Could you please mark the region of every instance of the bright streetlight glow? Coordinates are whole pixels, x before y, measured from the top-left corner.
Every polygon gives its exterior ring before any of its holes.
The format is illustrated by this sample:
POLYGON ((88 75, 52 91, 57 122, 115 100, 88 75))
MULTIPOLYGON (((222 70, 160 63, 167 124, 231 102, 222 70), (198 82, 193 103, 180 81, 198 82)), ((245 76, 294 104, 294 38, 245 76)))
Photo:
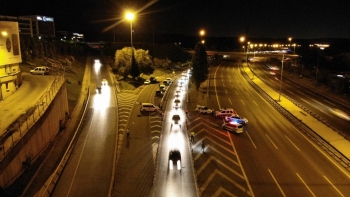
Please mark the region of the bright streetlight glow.
POLYGON ((200 33, 201 36, 204 36, 205 32, 204 30, 201 30, 200 33))
POLYGON ((126 19, 127 19, 131 21, 134 19, 134 14, 133 13, 127 12, 126 15, 126 19))
POLYGON ((130 21, 130 28, 131 42, 131 47, 133 47, 132 34, 132 22, 134 18, 134 14, 130 12, 127 12, 126 15, 126 19, 130 21))

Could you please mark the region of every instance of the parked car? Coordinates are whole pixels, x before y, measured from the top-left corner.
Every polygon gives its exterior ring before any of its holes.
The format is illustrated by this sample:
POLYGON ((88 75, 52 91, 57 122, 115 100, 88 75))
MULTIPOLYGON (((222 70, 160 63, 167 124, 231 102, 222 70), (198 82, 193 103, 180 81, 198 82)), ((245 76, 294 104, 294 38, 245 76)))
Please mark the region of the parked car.
POLYGON ((34 69, 30 70, 30 73, 34 75, 45 75, 49 74, 49 68, 47 67, 37 67, 34 69))
POLYGON ((229 116, 233 114, 236 114, 234 110, 231 108, 223 108, 218 111, 215 111, 214 116, 217 117, 224 117, 229 116))
POLYGON ((150 77, 149 81, 151 82, 149 83, 157 83, 158 82, 156 78, 157 77, 150 77))
POLYGON ((201 113, 207 114, 211 114, 215 111, 214 110, 207 107, 206 106, 196 105, 196 107, 195 111, 201 113))
POLYGON ((225 119, 226 122, 233 122, 238 123, 244 125, 248 124, 248 119, 241 117, 237 114, 234 114, 230 116, 226 116, 225 119))
POLYGON ((161 97, 163 96, 163 92, 161 90, 157 90, 155 93, 156 96, 161 97))
POLYGON ((230 122, 226 122, 222 124, 222 128, 225 130, 226 130, 237 133, 242 133, 243 131, 243 126, 241 124, 237 123, 230 122))

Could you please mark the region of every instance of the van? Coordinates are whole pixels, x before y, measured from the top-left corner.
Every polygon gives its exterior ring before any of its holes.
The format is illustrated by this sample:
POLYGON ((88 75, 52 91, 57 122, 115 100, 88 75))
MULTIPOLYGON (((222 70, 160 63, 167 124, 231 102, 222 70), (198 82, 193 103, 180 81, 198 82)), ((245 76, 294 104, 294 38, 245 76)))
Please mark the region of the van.
POLYGON ((224 117, 229 116, 236 113, 235 112, 232 108, 224 108, 220 109, 221 110, 215 112, 214 115, 216 117, 224 117))
POLYGON ((160 108, 151 103, 141 103, 141 106, 140 111, 143 112, 147 111, 149 112, 151 111, 152 112, 160 110, 158 109, 160 108))
POLYGON ((34 75, 35 74, 40 75, 44 75, 49 74, 49 68, 47 67, 36 67, 35 69, 31 70, 30 69, 30 73, 34 75))

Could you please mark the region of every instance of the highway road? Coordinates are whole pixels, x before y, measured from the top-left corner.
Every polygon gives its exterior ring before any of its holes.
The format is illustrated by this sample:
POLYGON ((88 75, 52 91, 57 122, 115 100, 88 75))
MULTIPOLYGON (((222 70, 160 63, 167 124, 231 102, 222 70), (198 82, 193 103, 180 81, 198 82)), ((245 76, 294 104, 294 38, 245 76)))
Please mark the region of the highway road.
POLYGON ((165 114, 163 122, 161 138, 159 143, 157 169, 155 178, 154 191, 151 196, 157 197, 162 196, 175 197, 180 196, 187 197, 198 196, 196 188, 196 184, 190 151, 186 123, 186 115, 185 113, 187 97, 187 86, 188 80, 182 80, 183 84, 180 84, 180 80, 174 81, 172 85, 168 90, 166 99, 167 103, 165 114), (173 150, 179 150, 181 154, 181 168, 177 169, 178 165, 173 164, 173 169, 169 163, 169 152, 173 150), (173 115, 179 115, 181 118, 178 125, 172 122, 173 115), (174 107, 174 99, 178 98, 181 102, 179 108, 174 107), (179 93, 175 94, 178 89, 179 93))
MULTIPOLYGON (((282 83, 282 93, 295 101, 303 106, 307 109, 315 114, 336 129, 350 136, 350 121, 345 119, 340 118, 332 112, 335 109, 340 109, 350 115, 350 106, 347 106, 341 103, 337 102, 326 95, 322 95, 313 90, 303 86, 302 84, 297 84, 292 81, 288 79, 288 77, 283 76, 282 83)), ((279 91, 280 87, 281 72, 281 68, 279 66, 279 70, 275 71, 276 75, 271 75, 270 71, 266 63, 262 62, 256 62, 254 63, 250 63, 251 67, 255 67, 253 69, 259 77, 262 80, 271 87, 277 91, 279 91)), ((290 62, 285 62, 285 64, 290 64, 290 62)))
POLYGON ((235 196, 350 196, 350 174, 324 152, 320 147, 316 145, 301 133, 283 117, 260 96, 255 91, 242 75, 237 62, 224 62, 219 65, 211 68, 210 97, 208 101, 208 106, 215 109, 222 107, 232 107, 242 116, 247 118, 249 122, 244 128, 244 132, 240 134, 233 134, 221 129, 222 120, 213 118, 212 116, 195 114, 191 119, 189 128, 196 131, 195 142, 203 140, 207 142, 204 156, 198 153, 198 143, 193 144, 196 175, 198 180, 198 186, 203 196, 212 196, 217 194, 235 196))
MULTIPOLYGON (((70 157, 52 195, 53 196, 99 196, 104 197, 109 195, 113 178, 114 165, 116 152, 117 126, 118 113, 115 96, 110 85, 102 85, 101 92, 95 91, 91 91, 91 98, 81 131, 70 157)), ((102 79, 109 79, 106 67, 94 62, 92 70, 90 83, 93 89, 101 85, 102 79)))

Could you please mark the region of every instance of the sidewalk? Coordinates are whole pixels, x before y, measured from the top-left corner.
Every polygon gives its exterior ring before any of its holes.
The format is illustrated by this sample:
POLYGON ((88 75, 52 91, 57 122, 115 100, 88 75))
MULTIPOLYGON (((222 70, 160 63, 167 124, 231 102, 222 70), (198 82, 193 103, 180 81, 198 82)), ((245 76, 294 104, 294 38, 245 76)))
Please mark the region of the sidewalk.
MULTIPOLYGON (((350 142, 342 136, 316 119, 312 116, 307 113, 300 113, 301 109, 298 107, 285 97, 281 94, 281 101, 277 103, 291 113, 295 117, 300 120, 311 129, 341 153, 349 160, 350 158, 350 142)), ((264 83, 257 77, 252 80, 252 81, 271 97, 271 98, 277 101, 279 97, 279 93, 275 91, 264 83)), ((253 74, 249 68, 245 64, 243 68, 248 76, 252 76, 253 74)), ((322 92, 327 89, 322 88, 322 92)), ((302 83, 307 85, 311 85, 307 83, 302 83)), ((345 103, 350 101, 345 101, 345 103)), ((312 89, 316 87, 310 88, 312 89)), ((348 161, 348 165, 350 164, 348 161)), ((301 83, 301 81, 298 82, 301 83)), ((298 79, 301 80, 303 79, 298 79)))

